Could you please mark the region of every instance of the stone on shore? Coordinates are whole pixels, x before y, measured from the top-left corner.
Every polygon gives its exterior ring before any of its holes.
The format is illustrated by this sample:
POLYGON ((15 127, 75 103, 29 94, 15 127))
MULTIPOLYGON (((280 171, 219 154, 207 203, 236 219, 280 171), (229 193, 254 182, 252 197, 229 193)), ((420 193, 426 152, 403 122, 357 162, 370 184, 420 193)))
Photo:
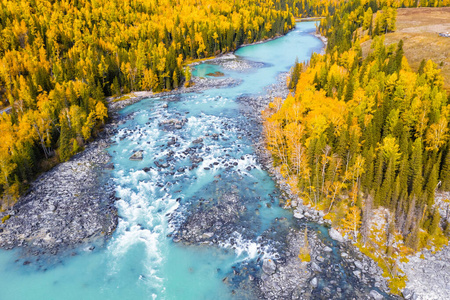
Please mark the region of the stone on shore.
POLYGON ((313 288, 316 288, 318 284, 318 281, 316 277, 314 277, 311 281, 310 283, 313 288))
POLYGON ((294 217, 298 219, 300 219, 304 218, 304 215, 301 213, 297 211, 294 212, 294 217))
POLYGON ((375 290, 371 290, 369 294, 370 295, 372 299, 379 300, 385 299, 384 298, 380 293, 375 290))
POLYGON ((345 242, 344 241, 344 238, 342 236, 336 229, 332 228, 329 229, 329 234, 332 239, 337 241, 341 243, 345 242))
POLYGON ((276 270, 276 263, 271 259, 266 259, 263 261, 263 265, 262 268, 265 273, 269 275, 272 275, 276 270))
POLYGON ((114 232, 118 221, 117 210, 114 204, 116 199, 114 187, 106 181, 106 177, 102 175, 110 159, 105 150, 106 144, 99 140, 89 144, 84 151, 76 155, 67 162, 62 163, 37 178, 31 185, 30 189, 8 213, 15 215, 0 226, 4 229, 0 234, 0 248, 9 249, 20 247, 25 251, 25 255, 56 254, 87 243, 102 241, 114 232))

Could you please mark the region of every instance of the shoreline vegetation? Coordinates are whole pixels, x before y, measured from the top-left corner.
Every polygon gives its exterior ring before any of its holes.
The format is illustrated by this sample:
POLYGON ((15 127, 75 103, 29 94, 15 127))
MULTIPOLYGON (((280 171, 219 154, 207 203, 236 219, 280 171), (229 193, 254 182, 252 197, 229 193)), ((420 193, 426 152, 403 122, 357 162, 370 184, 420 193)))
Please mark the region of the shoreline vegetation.
POLYGON ((295 18, 296 23, 297 22, 301 22, 316 21, 321 21, 319 20, 326 18, 324 17, 306 17, 302 18, 295 18))
POLYGON ((31 0, 19 2, 8 0, 1 4, 2 43, 0 47, 0 57, 3 67, 0 73, 0 107, 12 107, 9 114, 2 113, 0 117, 0 132, 5 141, 0 146, 0 209, 8 209, 28 188, 30 183, 39 173, 50 169, 58 163, 66 161, 81 150, 108 117, 105 96, 125 94, 134 90, 151 90, 155 92, 171 90, 180 86, 185 79, 189 82, 190 71, 183 68, 183 63, 232 51, 241 45, 267 39, 288 32, 296 23, 291 13, 277 1, 268 3, 258 0, 233 4, 228 0, 214 1, 204 0, 200 6, 197 1, 183 0, 174 4, 170 0, 121 2, 81 0, 74 2, 57 2, 45 0, 43 5, 35 6, 31 0))
MULTIPOLYGON (((280 154, 280 145, 285 142, 278 142, 276 137, 267 143, 272 150, 271 161, 276 167, 268 167, 281 189, 288 194, 286 207, 293 207, 295 218, 310 218, 319 223, 328 223, 339 230, 330 231, 330 236, 339 241, 349 241, 357 246, 364 253, 379 264, 385 272, 385 277, 390 279, 391 293, 402 293, 406 297, 413 297, 414 293, 420 296, 427 291, 423 286, 415 287, 408 284, 401 268, 407 268, 408 258, 417 253, 414 257, 417 262, 422 258, 421 251, 426 252, 425 258, 433 261, 433 254, 447 243, 448 215, 444 219, 442 211, 434 203, 436 186, 439 181, 448 188, 448 173, 443 174, 449 163, 447 110, 448 94, 441 97, 439 107, 424 117, 430 122, 428 128, 437 128, 441 123, 444 131, 443 135, 433 144, 433 137, 428 135, 426 125, 423 130, 423 140, 418 140, 416 131, 421 129, 414 129, 404 136, 399 122, 406 121, 399 107, 397 112, 387 114, 383 117, 390 120, 383 130, 391 134, 383 134, 383 138, 368 151, 372 151, 372 168, 366 165, 367 160, 360 160, 361 165, 359 171, 356 165, 358 154, 347 158, 346 170, 350 173, 342 173, 345 178, 341 180, 344 185, 335 188, 344 191, 340 193, 328 193, 332 197, 324 197, 323 202, 310 199, 320 199, 325 194, 324 189, 326 180, 316 186, 304 182, 300 183, 299 173, 288 166, 290 158, 286 159, 284 164, 279 162, 283 160, 280 154), (364 174, 373 173, 379 170, 378 190, 368 189, 364 190, 364 174), (400 175, 407 169, 413 170, 406 181, 402 182, 400 175), (420 163, 420 167, 406 166, 410 160, 420 163), (402 151, 419 152, 418 148, 422 152, 414 157, 412 152, 404 156, 402 151), (401 196, 401 189, 407 189, 407 195, 401 196), (411 135, 415 137, 415 141, 409 142, 411 135), (395 196, 396 201, 393 205, 391 200, 395 196), (379 156, 381 163, 375 163, 379 156), (338 205, 339 200, 346 205, 338 205), (384 193, 377 198, 377 193, 384 193), (372 213, 371 219, 366 216, 372 213), (339 218, 344 222, 336 222, 339 218), (332 211, 333 207, 340 210, 332 211), (380 155, 375 154, 380 149, 380 155), (291 176, 295 172, 297 177, 291 176), (420 288, 424 289, 420 295, 420 288), (402 209, 404 214, 399 215, 402 209), (389 203, 384 203, 387 198, 389 203)), ((49 140, 42 140, 33 145, 29 140, 19 145, 14 144, 15 133, 2 128, 7 134, 10 148, 1 148, 5 157, 13 155, 10 149, 23 150, 17 148, 26 144, 25 153, 14 162, 2 160, 1 170, 3 175, 0 190, 3 194, 8 193, 7 206, 9 210, 0 212, 2 219, 0 238, 11 234, 18 236, 12 230, 25 230, 29 232, 35 231, 37 227, 29 226, 23 227, 24 217, 32 219, 33 215, 27 214, 20 207, 31 203, 40 196, 32 195, 36 190, 43 186, 53 172, 57 173, 62 168, 83 159, 93 149, 101 150, 103 156, 108 143, 102 136, 107 136, 113 132, 115 126, 123 121, 118 115, 118 110, 126 106, 146 98, 157 97, 221 85, 226 86, 236 83, 226 79, 211 79, 193 78, 193 84, 167 92, 155 93, 142 91, 111 98, 104 102, 105 87, 95 87, 85 91, 89 103, 86 108, 88 113, 84 113, 84 120, 88 122, 89 112, 94 112, 85 131, 88 138, 84 139, 83 131, 77 132, 64 123, 64 116, 68 119, 76 116, 80 111, 70 111, 68 106, 63 117, 59 115, 47 116, 37 116, 46 121, 46 128, 42 127, 47 133, 49 140), (26 163, 31 152, 41 157, 56 154, 55 150, 62 151, 63 136, 67 141, 71 154, 64 159, 70 160, 37 177, 45 180, 36 180, 30 183, 29 194, 23 196, 27 201, 17 203, 18 206, 10 206, 17 198, 21 189, 28 189, 28 183, 35 175, 28 175, 33 170, 25 166, 23 170, 15 170, 19 163, 26 163), (91 136, 107 118, 103 106, 107 105, 111 107, 110 120, 98 133, 100 137, 92 140, 91 136), (79 152, 87 140, 86 150, 79 152), (64 136, 64 129, 68 134, 71 130, 70 135, 64 136), (60 122, 59 126, 51 123, 60 122)), ((358 7, 351 7, 351 3, 338 8, 336 14, 347 16, 353 11, 359 12, 360 21, 357 25, 365 28, 367 34, 372 35, 375 41, 372 45, 377 55, 381 54, 388 64, 384 65, 376 61, 377 57, 371 57, 366 65, 360 54, 359 39, 354 36, 355 25, 349 26, 352 30, 348 33, 339 32, 338 26, 343 26, 337 21, 324 16, 320 18, 321 24, 315 36, 321 39, 324 43, 326 51, 323 56, 313 56, 312 61, 308 66, 297 64, 293 67, 289 84, 295 94, 287 96, 283 102, 281 98, 275 100, 268 106, 272 113, 266 116, 268 119, 286 106, 300 99, 294 98, 307 93, 312 97, 320 96, 322 101, 332 97, 343 98, 346 103, 351 102, 358 92, 362 93, 359 83, 367 79, 368 69, 362 71, 362 67, 369 68, 377 64, 378 68, 384 69, 389 75, 398 77, 391 77, 394 83, 401 83, 407 84, 408 78, 404 78, 400 81, 400 75, 411 73, 407 60, 403 59, 401 46, 383 47, 383 32, 395 31, 395 17, 392 10, 387 7, 378 7, 372 10, 372 3, 362 8, 358 7), (301 82, 309 88, 299 88, 301 82), (358 81, 356 85, 349 84, 354 80, 358 81), (378 8, 380 13, 372 15, 378 8)), ((43 87, 44 83, 40 84, 27 83, 25 76, 16 75, 18 91, 13 89, 2 94, 3 99, 7 97, 21 98, 36 102, 33 97, 45 94, 47 98, 39 98, 39 102, 33 106, 45 107, 52 101, 47 92, 38 91, 37 86, 43 87), (26 87, 35 87, 36 89, 27 92, 26 87), (27 98, 22 95, 32 96, 27 98)), ((309 150, 317 155, 316 163, 325 167, 317 172, 299 164, 298 169, 304 168, 305 174, 322 174, 324 178, 332 173, 332 166, 338 170, 342 170, 342 166, 332 154, 333 149, 326 150, 327 143, 320 140, 320 133, 319 138, 313 142, 324 146, 309 150)), ((62 245, 61 249, 68 245, 80 245, 76 243, 91 241, 90 237, 107 236, 114 231, 117 221, 112 203, 113 198, 109 197, 100 210, 99 214, 104 214, 106 210, 110 218, 93 233, 88 233, 62 245), (104 230, 104 224, 109 224, 108 230, 104 230)), ((356 131, 346 133, 347 142, 352 139, 352 134, 361 137, 367 129, 367 125, 376 117, 367 109, 370 103, 364 102, 362 96, 360 100, 365 103, 367 115, 372 115, 372 120, 360 119, 353 120, 350 116, 336 126, 345 127, 345 122, 356 131), (364 126, 358 126, 358 122, 364 126)), ((421 75, 429 85, 442 86, 435 64, 425 62, 419 71, 417 77, 411 77, 409 81, 415 83, 414 79, 419 80, 421 75)), ((35 204, 43 212, 47 212, 51 217, 66 209, 65 206, 35 204)), ((92 156, 86 165, 92 177, 101 168, 112 168, 102 161, 92 164, 92 156)), ((169 80, 172 87, 181 84, 185 76, 189 78, 190 74, 182 72, 180 63, 176 76, 169 80)), ((5 243, 3 239, 0 244, 4 248, 10 249, 15 246, 28 247, 34 243, 15 242, 5 243)), ((45 248, 44 243, 50 241, 50 243, 60 242, 57 238, 51 237, 46 240, 39 236, 33 246, 45 248)), ((17 113, 17 108, 26 107, 32 104, 20 102, 11 106, 13 116, 24 117, 17 113)), ((61 99, 68 96, 65 101, 71 97, 70 85, 61 89, 61 99)), ((389 88, 389 81, 374 88, 372 96, 376 94, 374 91, 389 88)), ((428 97, 434 97, 438 94, 442 94, 438 88, 435 92, 431 87, 427 92, 428 97)), ((362 147, 363 142, 342 146, 345 151, 352 147, 362 147)), ((15 129, 23 131, 33 131, 33 121, 29 126, 15 129)), ((18 120, 11 118, 7 120, 11 126, 21 124, 18 120)), ((44 226, 57 228, 62 224, 44 223, 44 226)), ((59 249, 49 247, 49 253, 53 254, 58 253, 59 249)), ((68 201, 81 197, 77 194, 63 200, 68 201)), ((92 191, 102 186, 98 182, 93 184, 92 191)), ((443 259, 449 259, 448 246, 445 246, 446 255, 443 259)), ((15 47, 19 49, 22 42, 19 38, 15 47)), ((383 95, 379 94, 372 100, 379 101, 383 95)), ((34 127, 38 126, 37 119, 30 116, 31 120, 35 120, 34 127)), ((124 75, 122 79, 126 82, 131 79, 124 75)), ((79 96, 74 99, 79 103, 83 97, 79 96)), ((158 80, 158 84, 168 84, 163 80, 158 80)), ((83 90, 72 91, 75 96, 83 90)), ((299 150, 299 158, 306 153, 299 150)), ((3 120, 9 118, 6 114, 2 114, 3 120)), ((78 176, 79 182, 84 182, 82 176, 78 176)), ((116 86, 111 83, 109 92, 116 86)), ((400 92, 394 88, 392 83, 392 92, 400 92)), ((256 44, 268 41, 268 39, 251 44, 256 44)), ((42 133, 39 126, 38 137, 42 133)), ((69 178, 69 183, 77 182, 69 178)), ((223 59, 218 56, 210 59, 223 59)), ((287 135, 281 139, 289 140, 287 135)), ((132 90, 133 83, 127 88, 132 90)), ((51 190, 42 190, 48 194, 51 190)), ((91 214, 96 217, 97 211, 91 214)), ((418 107, 425 110, 424 105, 418 107)), ((192 64, 197 64, 201 61, 196 61, 192 64)), ((383 105, 381 100, 377 105, 383 105)), ((327 188, 333 187, 333 182, 327 188)), ((30 213, 37 212, 30 209, 30 213)), ((2 85, 5 80, 2 76, 2 85)), ((110 191, 104 194, 111 195, 110 191)), ((313 137, 317 132, 308 137, 313 137)), ((434 280, 440 279, 433 276, 434 280)), ((82 207, 89 204, 81 204, 82 207)), ((338 109, 343 107, 334 107, 338 109)))
MULTIPOLYGON (((110 181, 107 173, 115 168, 110 162, 110 156, 106 150, 111 144, 110 138, 116 131, 118 126, 126 121, 127 117, 123 118, 119 113, 121 109, 143 100, 187 93, 198 92, 205 89, 224 87, 236 84, 236 81, 230 78, 207 78, 193 77, 189 85, 170 91, 155 93, 148 91, 136 91, 117 97, 108 97, 106 101, 109 112, 109 118, 98 135, 89 142, 84 149, 65 162, 59 164, 50 170, 43 173, 32 182, 26 194, 21 197, 17 203, 7 210, 0 211, 0 248, 8 250, 19 247, 28 259, 27 264, 32 257, 38 258, 45 256, 53 260, 55 255, 65 255, 72 251, 77 251, 81 245, 87 245, 93 249, 98 245, 103 245, 109 238, 115 230, 118 220, 114 183, 110 181), (36 215, 40 215, 40 219, 36 219, 36 215)), ((210 60, 218 62, 235 58, 233 53, 228 53, 210 60)))
MULTIPOLYGON (((445 190, 438 183, 438 174, 441 185, 449 176, 436 166, 436 179, 430 175, 430 169, 423 170, 428 182, 424 181, 419 185, 425 190, 431 179, 433 187, 429 189, 428 203, 420 209, 419 200, 408 204, 389 204, 391 197, 398 197, 399 192, 411 189, 403 186, 394 191, 399 179, 383 183, 390 176, 388 160, 377 166, 382 173, 378 186, 368 190, 363 185, 377 179, 372 177, 369 181, 366 177, 377 169, 367 165, 367 159, 360 160, 359 173, 353 164, 358 161, 358 152, 348 152, 349 156, 342 162, 345 167, 345 176, 333 192, 329 193, 334 185, 328 174, 339 174, 340 168, 336 162, 340 155, 338 145, 330 146, 332 132, 326 129, 331 121, 336 131, 346 123, 335 124, 331 112, 315 112, 320 102, 336 111, 350 115, 358 104, 344 108, 345 103, 350 103, 358 91, 363 92, 364 73, 358 73, 358 66, 374 66, 373 59, 381 53, 397 53, 400 76, 411 71, 402 51, 402 42, 389 48, 383 46, 383 33, 369 28, 371 23, 376 28, 384 13, 389 14, 389 9, 384 8, 372 17, 372 12, 363 15, 370 17, 366 29, 377 31, 381 37, 375 37, 372 47, 375 54, 368 58, 358 57, 359 43, 357 38, 346 45, 345 39, 337 39, 335 32, 326 30, 344 25, 331 23, 329 18, 322 20, 317 35, 322 34, 332 38, 325 41, 327 50, 322 56, 312 56, 310 65, 296 64, 291 71, 290 86, 293 94, 283 99, 274 99, 265 112, 265 122, 266 144, 274 159, 274 172, 280 187, 289 195, 287 206, 293 208, 295 217, 304 218, 304 211, 315 220, 318 213, 325 217, 324 222, 330 223, 334 229, 381 266, 393 294, 403 294, 406 298, 433 296, 438 298, 448 293, 444 279, 448 274, 447 270, 434 267, 435 253, 440 250, 439 259, 449 261, 448 232, 448 217, 446 200, 433 202, 446 193, 435 193, 435 189, 445 190), (328 120, 318 124, 307 118, 308 114, 315 116, 325 115, 328 120), (420 269, 434 279, 432 285, 438 290, 433 290, 425 285, 431 281, 413 269, 420 269), (410 229, 411 223, 405 223, 415 212, 422 217, 415 221, 416 229, 410 229), (311 134, 309 126, 321 126, 323 136, 311 134), (343 99, 341 108, 334 106, 332 97, 343 99), (410 283, 401 268, 408 269, 406 273, 414 280, 410 283), (293 119, 299 128, 288 128, 293 119), (315 149, 311 149, 311 143, 323 143, 315 149), (419 259, 425 259, 430 262, 430 270, 426 270, 427 262, 419 259), (336 71, 341 73, 341 79, 334 78, 336 71), (330 76, 334 83, 336 88, 330 87, 330 76), (324 180, 312 183, 316 176, 324 180), (312 162, 321 169, 315 171, 312 162), (351 55, 354 61, 345 62, 351 55), (295 143, 293 137, 299 138, 299 143, 295 143), (316 150, 316 159, 310 157, 316 150), (341 57, 341 62, 332 57, 341 57), (392 190, 386 194, 386 188, 392 190), (303 106, 305 110, 297 111, 303 106), (413 259, 409 265, 408 258, 413 259)), ((430 89, 439 90, 442 96, 442 107, 446 107, 448 95, 442 89, 442 81, 435 64, 430 61, 422 64, 430 71, 436 72, 436 81, 430 81, 430 89)), ((367 127, 371 120, 365 120, 358 137, 367 138, 367 127)), ((386 140, 393 136, 385 133, 386 139, 376 147, 387 147, 386 140)), ((405 148, 399 147, 396 151, 399 160, 405 148)), ((440 151, 448 146, 448 140, 442 140, 440 151)), ((380 69, 388 74, 393 73, 381 65, 380 69)), ((397 173, 397 178, 408 171, 404 169, 397 173)), ((423 65, 416 76, 424 75, 423 65)), ((356 149, 368 141, 361 139, 356 149)), ((350 122, 349 127, 357 128, 356 122, 350 122)), ((433 149, 425 144, 422 149, 429 151, 433 149)), ((365 101, 361 92, 359 105, 365 101)), ((442 125, 447 129, 448 123, 445 118, 442 125)), ((344 14, 350 5, 337 14, 344 14)), ((385 56, 388 60, 392 67, 393 59, 385 56)), ((416 191, 421 194, 425 198, 427 192, 416 191)), ((406 122, 407 117, 400 117, 406 122)))

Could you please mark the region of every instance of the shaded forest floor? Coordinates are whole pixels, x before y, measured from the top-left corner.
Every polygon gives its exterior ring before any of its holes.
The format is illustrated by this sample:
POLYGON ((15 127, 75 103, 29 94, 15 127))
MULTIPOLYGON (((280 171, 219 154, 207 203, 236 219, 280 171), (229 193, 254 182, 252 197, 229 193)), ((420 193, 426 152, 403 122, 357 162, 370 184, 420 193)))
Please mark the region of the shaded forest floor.
MULTIPOLYGON (((443 37, 438 34, 443 33, 450 32, 450 7, 432 8, 425 8, 405 8, 397 10, 397 29, 393 32, 385 35, 385 45, 389 45, 403 40, 404 44, 403 49, 406 56, 411 67, 417 71, 423 59, 430 59, 437 64, 442 71, 444 78, 444 87, 450 93, 450 37, 443 37)), ((367 53, 370 48, 371 41, 367 41, 362 44, 363 53, 367 53)))

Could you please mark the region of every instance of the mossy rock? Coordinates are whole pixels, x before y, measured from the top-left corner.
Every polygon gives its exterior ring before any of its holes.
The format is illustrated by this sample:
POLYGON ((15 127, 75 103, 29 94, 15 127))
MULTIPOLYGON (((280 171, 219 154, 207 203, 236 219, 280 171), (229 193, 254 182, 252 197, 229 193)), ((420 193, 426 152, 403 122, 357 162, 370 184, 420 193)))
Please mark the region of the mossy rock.
POLYGON ((2 219, 2 223, 6 223, 4 222, 7 221, 11 216, 8 214, 9 215, 5 215, 2 219))

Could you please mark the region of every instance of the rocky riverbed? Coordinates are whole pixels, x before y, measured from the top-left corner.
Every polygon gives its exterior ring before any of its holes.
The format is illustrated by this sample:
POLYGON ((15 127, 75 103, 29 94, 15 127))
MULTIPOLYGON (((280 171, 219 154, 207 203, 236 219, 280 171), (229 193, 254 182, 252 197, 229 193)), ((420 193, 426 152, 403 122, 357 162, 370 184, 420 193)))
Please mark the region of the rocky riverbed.
POLYGON ((313 230, 314 226, 307 232, 308 246, 312 261, 303 261, 298 257, 300 249, 305 248, 305 231, 293 228, 287 236, 287 247, 283 254, 281 259, 271 261, 265 259, 263 263, 261 279, 258 283, 261 295, 265 299, 382 299, 386 297, 379 290, 385 290, 387 285, 379 278, 380 270, 375 263, 348 245, 335 243, 325 244, 319 236, 318 231, 313 230))
MULTIPOLYGON (((274 167, 271 155, 267 150, 262 135, 256 135, 253 140, 262 165, 274 179, 286 199, 291 199, 293 213, 297 223, 286 237, 285 248, 281 259, 262 263, 261 274, 257 289, 263 299, 383 299, 390 296, 387 281, 381 276, 382 271, 375 262, 363 254, 335 230, 331 228, 325 233, 318 233, 316 224, 328 224, 329 220, 323 220, 323 213, 303 204, 301 199, 296 195, 292 194, 288 185, 284 183, 280 174, 274 167), (303 262, 298 258, 299 250, 304 246, 305 238, 303 229, 306 225, 310 230, 307 234, 311 256, 311 262, 303 262), (334 242, 328 245, 324 243, 323 235, 329 235, 334 242), (347 281, 352 283, 342 288, 341 283, 347 281)), ((260 96, 256 98, 245 98, 245 113, 254 123, 258 124, 262 122, 260 113, 274 97, 285 98, 289 92, 286 83, 287 72, 279 76, 277 83, 269 87, 265 96, 260 96)))
MULTIPOLYGON (((246 298, 250 295, 257 295, 262 299, 380 299, 389 298, 386 280, 381 276, 382 272, 378 266, 338 233, 333 230, 321 232, 320 224, 327 224, 321 213, 309 207, 302 205, 302 201, 291 194, 288 186, 282 183, 278 173, 273 167, 271 156, 266 150, 261 133, 262 128, 261 111, 276 97, 285 98, 289 92, 286 86, 287 73, 281 73, 277 83, 269 86, 263 95, 238 97, 241 112, 245 117, 247 123, 241 126, 252 129, 241 133, 252 141, 259 155, 257 164, 266 169, 279 184, 284 196, 294 200, 294 222, 286 232, 286 219, 276 219, 280 226, 275 226, 263 233, 261 243, 257 250, 260 257, 256 262, 248 262, 235 266, 232 274, 222 280, 231 286, 237 298, 246 298), (297 255, 305 243, 304 230, 308 226, 308 238, 311 262, 302 262, 297 255), (274 257, 262 255, 267 249, 268 244, 276 248, 274 257), (323 238, 329 234, 331 238, 323 238)), ((256 212, 248 212, 237 195, 231 189, 227 195, 217 199, 201 199, 196 207, 190 207, 188 216, 177 225, 177 229, 172 237, 174 241, 186 244, 209 244, 222 245, 225 241, 233 248, 239 237, 233 236, 237 226, 245 227, 250 215, 256 212)), ((239 67, 239 61, 228 62, 223 59, 213 63, 228 67, 234 63, 233 69, 245 70, 246 66, 239 67)), ((215 181, 221 181, 220 176, 215 181)))
MULTIPOLYGON (((30 190, 9 213, 12 217, 1 225, 0 246, 7 249, 19 246, 31 254, 55 254, 86 244, 106 240, 116 228, 118 219, 115 204, 115 187, 108 181, 107 171, 113 167, 105 150, 110 143, 109 137, 117 132, 117 126, 134 115, 122 117, 116 111, 144 98, 166 97, 169 101, 177 101, 179 93, 200 92, 205 89, 235 86, 240 81, 230 78, 193 78, 193 86, 166 93, 155 94, 138 92, 128 99, 120 101, 110 100, 111 122, 106 126, 100 138, 87 146, 85 151, 76 155, 69 161, 40 176, 32 185, 30 190)), ((336 242, 322 237, 328 232, 321 232, 313 222, 324 223, 320 213, 302 205, 299 198, 296 202, 295 220, 288 232, 282 232, 286 227, 286 218, 276 220, 280 225, 262 233, 261 247, 257 249, 259 255, 264 258, 238 270, 224 280, 234 286, 239 281, 239 292, 250 290, 261 298, 270 299, 287 299, 323 298, 332 299, 368 298, 381 299, 387 287, 379 269, 367 258, 345 241, 336 242), (301 262, 298 257, 299 248, 304 247, 304 226, 309 227, 308 236, 312 262, 301 262), (275 241, 277 256, 263 255, 270 240, 275 241), (347 281, 350 285, 341 285, 347 281)), ((232 191, 215 201, 203 199, 197 207, 192 207, 189 214, 182 220, 173 236, 173 241, 188 244, 200 244, 204 243, 220 245, 227 243, 233 248, 238 236, 233 237, 235 227, 240 226, 245 229, 252 221, 251 216, 258 211, 247 211, 236 194, 232 191)), ((241 111, 246 120, 239 132, 251 140, 260 155, 257 164, 263 166, 276 178, 277 171, 273 169, 270 155, 266 151, 261 135, 262 125, 260 113, 274 97, 287 97, 286 73, 280 75, 278 82, 268 88, 265 94, 254 97, 243 96, 238 99, 241 111)), ((244 71, 253 66, 229 55, 212 62, 229 69, 244 71)), ((203 139, 197 139, 185 154, 192 157, 192 167, 197 168, 202 158, 194 155, 196 148, 207 146, 203 139)), ((184 117, 174 120, 161 120, 160 127, 167 131, 173 131, 185 125, 184 117)), ((169 157, 166 162, 155 162, 157 168, 166 169, 171 162, 169 157)), ((204 139, 216 139, 223 138, 219 133, 204 139)), ((141 151, 132 158, 140 160, 141 151)), ((287 186, 280 185, 281 189, 288 193, 287 186)), ((177 141, 173 140, 167 146, 177 145, 177 141)), ((340 240, 339 235, 333 235, 335 239, 340 240)), ((219 183, 221 178, 215 178, 219 183)))
POLYGON ((11 210, 2 213, 2 215, 10 215, 10 218, 0 225, 0 247, 6 249, 21 247, 26 253, 35 255, 44 254, 56 254, 81 245, 106 238, 112 234, 117 224, 117 213, 114 204, 115 199, 113 186, 109 183, 103 172, 109 160, 109 156, 104 150, 107 145, 104 138, 100 138, 86 146, 86 150, 74 156, 70 161, 60 164, 51 170, 41 175, 33 182, 27 195, 23 196, 11 210))
POLYGON ((407 284, 403 292, 405 299, 424 300, 435 300, 448 299, 450 294, 450 246, 445 246, 442 250, 435 253, 429 250, 425 250, 409 257, 409 262, 400 264, 400 267, 405 273, 408 278, 407 284))
MULTIPOLYGON (((26 195, 22 196, 14 207, 0 214, 0 218, 11 216, 0 225, 0 248, 9 249, 19 247, 25 252, 25 256, 32 255, 38 256, 59 254, 83 245, 103 243, 114 231, 118 223, 117 209, 115 205, 115 187, 109 179, 108 172, 114 166, 109 164, 110 158, 106 150, 110 143, 109 137, 118 132, 116 127, 132 116, 123 117, 118 114, 119 110, 127 106, 147 98, 166 97, 175 97, 180 93, 200 92, 205 89, 235 86, 239 81, 229 78, 200 78, 194 77, 190 87, 185 87, 169 92, 154 94, 150 92, 134 92, 127 96, 118 99, 112 98, 108 99, 110 121, 96 140, 88 144, 84 150, 73 157, 67 162, 62 163, 37 178, 32 184, 26 195)), ((231 54, 218 60, 226 62, 235 56, 231 54)), ((168 124, 174 126, 178 124, 168 124)))

